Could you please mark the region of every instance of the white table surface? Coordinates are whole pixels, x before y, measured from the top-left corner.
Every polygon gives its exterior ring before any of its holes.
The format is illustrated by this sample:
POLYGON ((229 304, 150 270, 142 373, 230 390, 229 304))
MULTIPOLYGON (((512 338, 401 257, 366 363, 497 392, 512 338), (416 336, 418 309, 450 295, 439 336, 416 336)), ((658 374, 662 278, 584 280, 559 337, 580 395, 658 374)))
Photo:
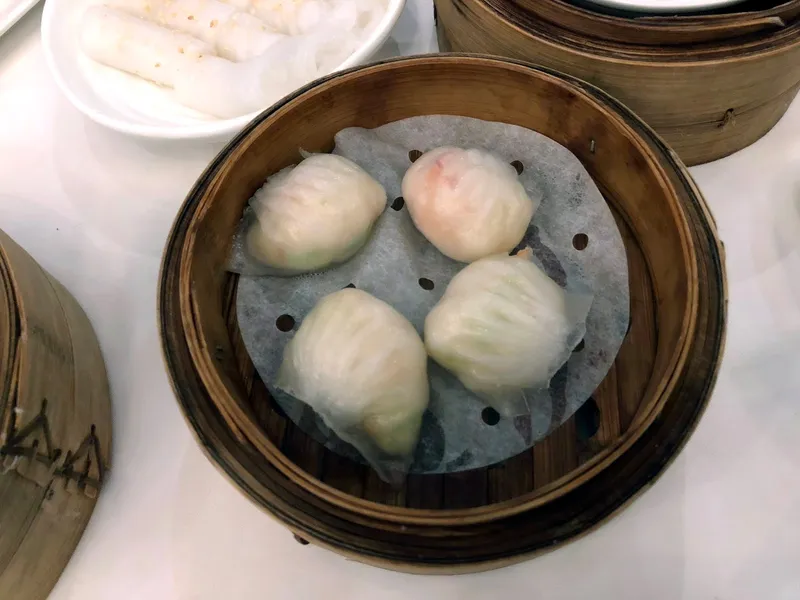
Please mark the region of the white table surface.
MULTIPOLYGON (((715 215, 726 248, 730 296, 727 352, 710 406, 686 448, 655 486, 615 519, 584 538, 530 562, 490 573, 453 577, 427 577, 398 574, 363 566, 312 546, 299 546, 288 532, 253 505, 211 465, 194 442, 175 401, 162 362, 156 324, 156 285, 162 247, 175 213, 194 180, 221 147, 212 143, 147 143, 107 131, 82 117, 58 92, 46 68, 39 43, 40 9, 36 9, 0 40, 0 225, 72 292, 93 320, 108 367, 113 397, 114 438, 113 469, 85 535, 51 600, 299 600, 323 598, 360 600, 518 598, 553 600, 800 600, 800 100, 768 136, 735 156, 691 170, 715 215)), ((425 47, 432 37, 418 32, 426 0, 418 0, 396 37, 403 52, 425 47)))

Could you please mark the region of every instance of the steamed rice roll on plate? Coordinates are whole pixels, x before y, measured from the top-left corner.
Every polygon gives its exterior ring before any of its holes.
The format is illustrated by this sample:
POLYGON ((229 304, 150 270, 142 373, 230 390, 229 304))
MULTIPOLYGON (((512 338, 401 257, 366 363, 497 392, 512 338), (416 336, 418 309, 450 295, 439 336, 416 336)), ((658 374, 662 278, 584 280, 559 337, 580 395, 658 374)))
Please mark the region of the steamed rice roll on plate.
POLYGON ((333 22, 338 22, 337 27, 354 32, 371 29, 386 11, 388 0, 249 0, 244 7, 245 2, 236 2, 235 4, 258 18, 274 30, 287 35, 302 35, 333 22))
POLYGON ((349 26, 346 15, 340 17, 332 13, 324 25, 306 34, 289 36, 280 35, 258 56, 243 62, 233 62, 220 57, 208 57, 190 69, 184 70, 174 83, 175 95, 179 102, 201 112, 223 118, 231 118, 258 110, 276 101, 322 74, 335 70, 355 49, 354 40, 342 34, 349 26))
POLYGON ((268 48, 284 37, 253 15, 239 10, 234 6, 218 0, 106 0, 106 6, 118 9, 160 25, 189 34, 213 46, 217 55, 233 61, 243 61, 260 55, 268 48))
POLYGON ((407 471, 418 441, 422 418, 429 402, 429 384, 427 374, 427 355, 421 339, 411 323, 391 306, 361 290, 348 288, 323 297, 303 320, 296 334, 284 349, 283 359, 274 385, 310 406, 339 437, 355 447, 383 478, 391 478, 391 471, 407 471))
POLYGON ((180 75, 190 70, 215 52, 213 47, 207 43, 184 33, 166 28, 119 10, 98 6, 92 6, 86 10, 81 21, 80 42, 82 50, 92 59, 100 63, 143 78, 163 86, 173 87, 180 75))
POLYGON ((387 197, 384 188, 363 169, 345 157, 329 154, 313 154, 295 166, 286 168, 270 178, 256 193, 251 203, 256 220, 250 227, 246 236, 247 250, 253 259, 278 273, 292 274, 319 270, 350 259, 366 242, 376 221, 385 209, 387 197))
POLYGON ((541 199, 529 197, 514 168, 491 153, 483 150, 440 147, 425 153, 414 162, 402 179, 402 192, 407 207, 416 226, 439 251, 456 261, 469 262, 494 254, 512 250, 521 240, 541 199))
POLYGON ((175 96, 183 105, 220 118, 231 118, 257 110, 293 91, 304 82, 313 79, 319 71, 322 58, 318 52, 318 48, 301 37, 284 36, 259 56, 246 62, 236 63, 217 56, 207 57, 193 68, 180 73, 174 82, 175 96))
MULTIPOLYGON (((259 110, 320 75, 337 67, 354 49, 346 39, 342 39, 341 26, 347 25, 346 16, 331 15, 330 31, 317 31, 301 36, 287 36, 271 33, 264 39, 253 41, 246 31, 232 31, 242 53, 248 50, 251 41, 258 47, 259 55, 239 63, 215 55, 215 46, 185 32, 170 29, 125 11, 112 8, 93 6, 85 12, 81 25, 81 41, 84 52, 95 61, 174 89, 174 97, 185 106, 217 118, 232 118, 259 110)), ((152 19, 170 9, 165 0, 162 7, 156 2, 150 12, 152 19)), ((211 0, 174 0, 179 5, 205 4, 211 0)), ((113 0, 121 7, 139 6, 131 0, 113 0)), ((255 18, 243 13, 236 13, 243 18, 255 18)), ((224 46, 228 37, 218 39, 224 46)), ((182 15, 190 11, 185 6, 182 15)))
POLYGON ((308 16, 279 16, 296 35, 283 34, 257 17, 250 2, 230 3, 216 0, 53 0, 46 4, 42 24, 43 46, 47 62, 58 84, 78 110, 104 126, 130 134, 155 138, 201 138, 233 135, 262 110, 316 78, 364 62, 382 45, 400 14, 405 0, 325 0, 287 3, 282 9, 309 4, 308 16), (88 9, 107 10, 98 27, 85 27, 84 18, 88 9), (175 34, 183 34, 179 44, 171 44, 188 56, 175 58, 156 31, 166 35, 168 47, 175 34), (271 51, 287 38, 297 42, 271 51), (176 80, 175 72, 187 74, 176 80), (180 62, 180 69, 169 67, 180 62))
POLYGON ((324 0, 251 0, 251 12, 275 30, 288 35, 296 35, 306 33, 319 24, 325 13, 328 3, 324 0))
POLYGON ((529 411, 523 390, 547 388, 554 374, 562 367, 585 332, 585 323, 592 300, 591 296, 567 293, 546 275, 530 258, 530 251, 526 250, 515 256, 497 255, 481 259, 467 266, 452 279, 439 303, 432 309, 425 319, 424 338, 428 353, 435 361, 455 375, 461 383, 506 416, 526 415, 529 411))

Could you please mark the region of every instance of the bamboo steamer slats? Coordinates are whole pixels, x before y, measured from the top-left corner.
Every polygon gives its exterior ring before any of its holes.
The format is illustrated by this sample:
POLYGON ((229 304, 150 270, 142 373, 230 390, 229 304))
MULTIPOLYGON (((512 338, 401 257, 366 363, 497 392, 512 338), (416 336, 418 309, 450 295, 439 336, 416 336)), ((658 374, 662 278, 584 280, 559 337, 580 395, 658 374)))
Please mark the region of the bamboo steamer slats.
POLYGON ((4 233, 0 232, 0 421, 0 539, 0 598, 19 600, 45 600, 72 555, 92 512, 107 469, 111 438, 109 390, 102 356, 89 320, 69 293, 4 233))
POLYGON ((772 10, 779 26, 742 32, 735 28, 751 22, 747 17, 722 16, 698 29, 687 28, 678 21, 664 30, 666 18, 655 20, 661 30, 637 19, 607 16, 569 5, 560 0, 514 3, 504 0, 435 0, 440 46, 445 50, 485 53, 528 61, 570 74, 594 84, 621 100, 659 133, 689 166, 722 158, 756 141, 774 126, 791 103, 800 84, 800 3, 792 2, 772 10), (679 43, 678 31, 688 35, 692 36, 679 43))
POLYGON ((159 292, 160 326, 165 359, 179 403, 203 448, 242 491, 302 539, 370 564, 412 572, 456 573, 487 569, 518 561, 587 532, 615 513, 654 479, 684 443, 708 400, 724 341, 725 291, 721 247, 703 202, 681 162, 645 124, 606 94, 574 78, 501 59, 459 55, 394 60, 337 74, 308 86, 262 114, 216 158, 192 189, 176 220, 165 250, 159 292), (247 200, 267 176, 300 159, 298 150, 330 151, 335 133, 348 126, 374 127, 405 117, 424 114, 454 114, 517 124, 542 132, 573 151, 596 181, 618 221, 628 252, 632 307, 631 327, 615 365, 586 407, 531 450, 490 468, 436 476, 411 475, 399 490, 382 483, 370 469, 330 453, 285 418, 256 373, 240 338, 235 311, 237 277, 225 271, 229 246, 247 200))

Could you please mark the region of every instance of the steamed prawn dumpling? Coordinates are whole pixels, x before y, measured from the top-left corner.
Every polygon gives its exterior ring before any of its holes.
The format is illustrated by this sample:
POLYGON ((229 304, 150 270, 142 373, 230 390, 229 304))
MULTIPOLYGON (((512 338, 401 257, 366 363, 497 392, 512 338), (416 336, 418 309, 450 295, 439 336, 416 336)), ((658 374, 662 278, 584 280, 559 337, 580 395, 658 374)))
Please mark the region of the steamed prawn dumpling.
POLYGON ((299 273, 318 270, 349 259, 364 245, 376 221, 385 208, 387 196, 384 188, 363 169, 348 159, 333 154, 313 154, 296 166, 286 168, 269 179, 255 194, 251 202, 256 218, 247 233, 247 250, 253 258, 268 267, 291 273, 299 273))
POLYGON ((277 387, 309 405, 339 437, 353 445, 381 474, 389 464, 406 471, 418 440, 422 416, 429 402, 429 386, 427 374, 427 355, 420 336, 408 320, 388 304, 361 290, 347 288, 324 297, 303 320, 295 336, 286 346, 276 382, 277 387))
POLYGON ((410 214, 416 226, 439 251, 456 261, 471 262, 493 254, 510 251, 520 242, 540 202, 540 198, 531 199, 520 182, 515 168, 492 154, 483 150, 441 147, 422 154, 407 171, 402 182, 402 193, 410 214))
POLYGON ((552 377, 566 361, 585 332, 585 322, 591 303, 591 295, 568 294, 530 260, 526 251, 515 256, 497 255, 481 259, 467 266, 452 279, 440 301, 426 317, 424 328, 425 345, 429 354, 435 361, 455 375, 465 386, 506 416, 512 416, 529 412, 522 390, 547 388, 552 377))

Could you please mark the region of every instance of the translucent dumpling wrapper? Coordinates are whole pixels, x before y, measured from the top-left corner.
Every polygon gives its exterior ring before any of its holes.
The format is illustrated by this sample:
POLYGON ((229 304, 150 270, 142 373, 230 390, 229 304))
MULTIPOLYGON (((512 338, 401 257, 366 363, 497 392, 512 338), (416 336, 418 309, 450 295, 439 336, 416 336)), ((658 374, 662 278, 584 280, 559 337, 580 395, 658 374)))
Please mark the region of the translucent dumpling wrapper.
POLYGON ((323 297, 303 320, 294 338, 286 345, 275 385, 281 390, 309 405, 340 438, 354 446, 385 480, 394 481, 409 468, 418 439, 423 414, 429 403, 429 387, 425 347, 416 330, 408 320, 388 304, 361 290, 348 288, 323 297))
POLYGON ((415 225, 432 244, 445 255, 457 261, 471 262, 490 255, 512 250, 522 239, 541 198, 530 198, 520 181, 515 168, 489 152, 477 149, 463 149, 451 147, 440 147, 425 153, 414 162, 402 179, 402 191, 404 199, 415 225))
POLYGON ((252 259, 265 266, 270 274, 293 274, 319 270, 351 258, 366 242, 377 219, 385 209, 387 197, 384 188, 363 169, 348 159, 336 155, 314 154, 302 161, 299 165, 286 168, 269 179, 250 202, 256 219, 251 225, 246 235, 247 250, 252 259))
POLYGON ((450 371, 467 387, 505 416, 515 416, 529 413, 524 390, 547 388, 553 376, 566 362, 585 333, 585 324, 592 300, 591 294, 568 294, 545 274, 530 258, 529 250, 525 250, 516 256, 496 255, 479 260, 466 267, 452 279, 440 301, 426 317, 424 328, 425 345, 430 356, 439 364, 450 371))

